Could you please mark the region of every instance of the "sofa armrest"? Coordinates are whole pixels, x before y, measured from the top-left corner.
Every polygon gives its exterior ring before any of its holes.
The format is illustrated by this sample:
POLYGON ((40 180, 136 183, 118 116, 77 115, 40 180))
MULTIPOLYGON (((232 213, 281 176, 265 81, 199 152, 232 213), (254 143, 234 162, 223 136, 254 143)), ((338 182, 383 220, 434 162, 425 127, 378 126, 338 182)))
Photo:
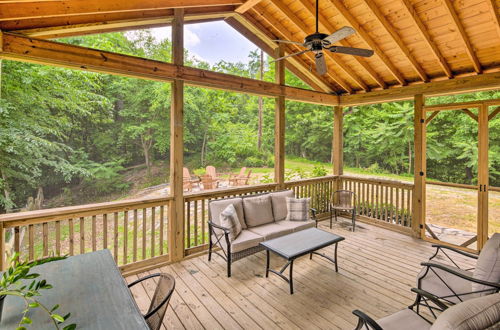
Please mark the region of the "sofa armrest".
POLYGON ((470 258, 477 259, 478 259, 478 255, 472 254, 453 247, 448 246, 439 244, 433 244, 432 247, 436 247, 436 253, 428 260, 432 260, 439 252, 439 251, 444 249, 449 250, 453 252, 457 253, 470 258))
POLYGON ((214 227, 216 228, 224 231, 224 233, 229 233, 229 229, 225 227, 218 225, 210 221, 208 221, 209 226, 214 227))
POLYGON ((447 272, 461 278, 472 282, 475 283, 487 286, 500 290, 500 283, 495 283, 482 280, 474 278, 470 276, 465 275, 453 269, 447 267, 443 265, 427 262, 422 262, 421 265, 430 268, 428 269, 435 268, 436 268, 447 272))
POLYGON ((419 296, 424 297, 430 300, 431 301, 439 308, 443 311, 447 309, 448 307, 447 305, 440 301, 438 297, 426 291, 416 288, 412 288, 411 291, 415 293, 419 296))
POLYGON ((317 209, 313 208, 310 208, 311 216, 312 220, 315 220, 316 222, 317 218, 317 209))
POLYGON ((359 310, 355 310, 351 313, 358 317, 358 324, 356 328, 356 330, 361 329, 383 330, 381 326, 374 320, 366 314, 363 312, 359 310))

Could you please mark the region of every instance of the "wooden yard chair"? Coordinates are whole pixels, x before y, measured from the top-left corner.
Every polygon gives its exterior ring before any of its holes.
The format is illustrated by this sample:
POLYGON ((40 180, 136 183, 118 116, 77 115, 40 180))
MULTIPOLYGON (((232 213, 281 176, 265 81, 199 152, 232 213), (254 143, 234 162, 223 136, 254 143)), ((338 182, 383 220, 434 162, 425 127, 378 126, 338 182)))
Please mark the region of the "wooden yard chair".
POLYGON ((195 176, 193 177, 190 173, 188 168, 184 167, 183 168, 183 190, 187 191, 191 191, 195 184, 199 184, 197 185, 199 186, 200 179, 199 178, 195 176))
POLYGON ((203 189, 208 190, 212 189, 216 189, 218 186, 218 181, 213 179, 213 177, 209 174, 205 174, 200 177, 202 186, 203 186, 203 189))
POLYGON ((229 185, 236 186, 238 185, 238 180, 245 176, 246 169, 247 169, 246 167, 242 167, 239 173, 237 174, 230 174, 229 179, 229 185))
POLYGON ((333 197, 333 202, 330 206, 330 229, 332 229, 332 218, 335 217, 335 221, 337 221, 338 212, 346 212, 351 213, 352 221, 352 231, 355 232, 356 208, 356 196, 354 192, 346 190, 339 190, 334 192, 333 197))
POLYGON ((243 176, 237 179, 237 184, 238 186, 249 185, 249 181, 251 176, 252 170, 249 170, 247 174, 248 175, 243 175, 243 176))
MULTIPOLYGON (((218 188, 220 181, 220 177, 217 176, 216 170, 214 166, 207 166, 206 168, 206 172, 211 178, 215 183, 215 187, 213 188, 218 188)), ((205 189, 207 189, 206 187, 205 189)))

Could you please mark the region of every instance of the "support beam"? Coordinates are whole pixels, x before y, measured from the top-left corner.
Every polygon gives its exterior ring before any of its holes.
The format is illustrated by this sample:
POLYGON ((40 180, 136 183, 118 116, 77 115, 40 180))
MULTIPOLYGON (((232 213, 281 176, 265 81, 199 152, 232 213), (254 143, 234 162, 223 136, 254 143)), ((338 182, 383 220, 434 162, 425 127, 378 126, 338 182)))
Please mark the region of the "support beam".
MULTIPOLYGON (((275 172, 275 181, 278 185, 278 189, 284 188, 285 176, 285 116, 285 98, 282 96, 278 96, 275 101, 275 162, 274 166, 275 172)), ((284 86, 285 80, 285 60, 276 62, 275 77, 277 83, 284 86)), ((280 57, 284 56, 284 45, 280 45, 276 51, 276 57, 280 57)))
POLYGON ((393 88, 380 91, 372 91, 368 93, 340 96, 342 106, 380 103, 386 102, 406 100, 411 100, 415 94, 423 94, 426 96, 436 96, 448 94, 455 94, 485 90, 499 89, 500 85, 500 72, 485 73, 484 74, 452 79, 418 84, 396 88, 393 88))
POLYGON ((343 108, 340 106, 336 106, 333 108, 334 112, 334 119, 332 151, 333 155, 332 159, 333 161, 333 175, 339 175, 337 176, 343 175, 343 108))
POLYGON ((399 49, 403 54, 403 55, 410 63, 413 68, 420 77, 424 82, 428 82, 429 78, 424 70, 412 54, 401 38, 397 33, 392 25, 383 13, 382 13, 377 4, 371 0, 363 0, 366 6, 368 6, 371 11, 379 22, 397 45, 399 49))
POLYGON ((240 14, 242 14, 244 13, 262 1, 260 0, 246 0, 246 2, 236 8, 235 11, 236 12, 240 14))
POLYGON ((346 21, 356 30, 359 35, 364 41, 375 53, 382 61, 388 69, 396 79, 401 85, 407 85, 405 80, 399 71, 380 48, 366 31, 356 19, 349 11, 340 0, 330 0, 331 3, 337 10, 346 21))
POLYGON ((435 111, 425 120, 425 124, 427 125, 440 113, 439 111, 435 111))
POLYGON ((499 106, 494 109, 496 110, 494 110, 489 114, 488 119, 488 120, 492 120, 500 111, 500 106, 499 106))
POLYGON ((480 251, 488 239, 488 201, 489 179, 489 167, 488 160, 489 138, 488 115, 488 106, 484 104, 479 108, 478 119, 478 183, 479 187, 478 200, 478 216, 477 220, 478 230, 478 238, 477 247, 480 251))
POLYGON ((487 0, 487 2, 490 7, 490 11, 492 15, 492 20, 493 24, 495 24, 498 36, 499 38, 500 36, 500 14, 499 7, 497 1, 498 0, 487 0))
POLYGON ((190 85, 241 92, 272 97, 283 96, 288 99, 303 102, 327 105, 338 105, 338 96, 309 90, 280 85, 273 83, 205 70, 141 58, 50 41, 31 38, 9 33, 2 33, 3 48, 0 54, 0 58, 64 67, 82 70, 99 72, 139 78, 170 82, 174 79, 179 79, 190 85))
POLYGON ((426 182, 426 124, 425 126, 426 113, 424 109, 424 98, 422 94, 414 95, 414 178, 414 183, 412 215, 412 230, 415 236, 422 238, 425 236, 425 212, 426 182))
POLYGON ((453 78, 453 74, 448 64, 430 35, 426 27, 418 15, 410 1, 411 0, 402 0, 405 9, 412 20, 417 27, 418 32, 420 33, 422 37, 425 41, 438 61, 439 64, 445 73, 448 78, 453 78))
MULTIPOLYGON (((169 235, 168 240, 170 261, 180 261, 184 256, 184 210, 183 187, 183 153, 184 149, 183 140, 183 125, 184 81, 175 79, 172 84, 172 96, 170 118, 170 195, 174 198, 169 206, 168 223, 168 231, 169 235)), ((172 56, 174 64, 182 66, 184 62, 184 35, 183 9, 175 9, 172 30, 172 56)))
POLYGON ((482 68, 468 37, 461 21, 457 13, 451 0, 442 0, 449 14, 450 15, 463 43, 465 48, 465 50, 473 65, 474 71, 477 73, 482 73, 482 68))

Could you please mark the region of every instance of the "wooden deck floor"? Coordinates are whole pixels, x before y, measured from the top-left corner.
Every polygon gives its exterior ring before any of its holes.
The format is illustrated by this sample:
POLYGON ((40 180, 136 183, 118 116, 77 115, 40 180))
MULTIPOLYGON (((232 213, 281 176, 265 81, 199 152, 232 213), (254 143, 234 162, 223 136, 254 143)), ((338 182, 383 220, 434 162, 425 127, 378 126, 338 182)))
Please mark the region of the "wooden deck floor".
MULTIPOLYGON (((420 269, 419 263, 431 256, 434 250, 429 243, 400 234, 366 224, 359 224, 355 233, 347 229, 347 221, 340 221, 331 231, 347 238, 339 246, 339 273, 335 273, 333 265, 323 258, 316 256, 311 260, 307 257, 300 258, 294 264, 294 277, 295 293, 290 295, 287 283, 274 274, 264 277, 265 263, 265 251, 234 263, 232 278, 226 278, 225 262, 217 255, 208 263, 206 255, 176 263, 151 272, 168 272, 176 277, 176 289, 164 320, 164 327, 170 329, 279 329, 353 329, 357 320, 351 313, 353 309, 360 309, 377 319, 399 310, 412 303, 414 298, 410 290, 415 284, 416 276, 420 269)), ((149 283, 135 289, 133 293, 141 309, 147 308, 154 289, 154 283, 149 283)), ((284 264, 283 260, 274 255, 270 264, 276 269, 284 264)), ((333 255, 333 246, 323 251, 333 255)), ((327 223, 323 222, 319 228, 328 229, 327 223)), ((138 276, 130 276, 126 281, 133 281, 138 276)))

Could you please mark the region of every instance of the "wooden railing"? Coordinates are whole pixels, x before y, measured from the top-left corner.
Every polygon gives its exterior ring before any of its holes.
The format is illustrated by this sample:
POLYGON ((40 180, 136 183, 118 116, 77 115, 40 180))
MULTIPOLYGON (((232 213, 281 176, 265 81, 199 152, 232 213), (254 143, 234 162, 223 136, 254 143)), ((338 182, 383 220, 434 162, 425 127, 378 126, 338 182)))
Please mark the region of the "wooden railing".
POLYGON ((294 191, 297 198, 303 198, 307 197, 311 198, 311 207, 316 209, 320 218, 329 212, 329 206, 332 201, 333 192, 335 191, 335 184, 338 177, 334 176, 327 176, 308 179, 303 179, 295 181, 290 181, 285 183, 285 189, 290 189, 294 191))
POLYGON ((14 237, 2 237, 2 250, 8 254, 19 252, 21 260, 36 260, 47 256, 74 255, 101 249, 110 249, 118 265, 125 271, 130 268, 137 268, 144 264, 167 258, 167 219, 168 209, 171 198, 161 198, 138 200, 128 200, 79 206, 66 207, 1 215, 0 222, 3 227, 2 235, 14 237))
POLYGON ((379 179, 354 177, 342 175, 342 185, 343 189, 355 191, 357 199, 357 214, 362 217, 367 218, 391 225, 401 226, 402 227, 411 228, 412 218, 413 190, 415 186, 411 183, 407 183, 398 181, 379 179))

